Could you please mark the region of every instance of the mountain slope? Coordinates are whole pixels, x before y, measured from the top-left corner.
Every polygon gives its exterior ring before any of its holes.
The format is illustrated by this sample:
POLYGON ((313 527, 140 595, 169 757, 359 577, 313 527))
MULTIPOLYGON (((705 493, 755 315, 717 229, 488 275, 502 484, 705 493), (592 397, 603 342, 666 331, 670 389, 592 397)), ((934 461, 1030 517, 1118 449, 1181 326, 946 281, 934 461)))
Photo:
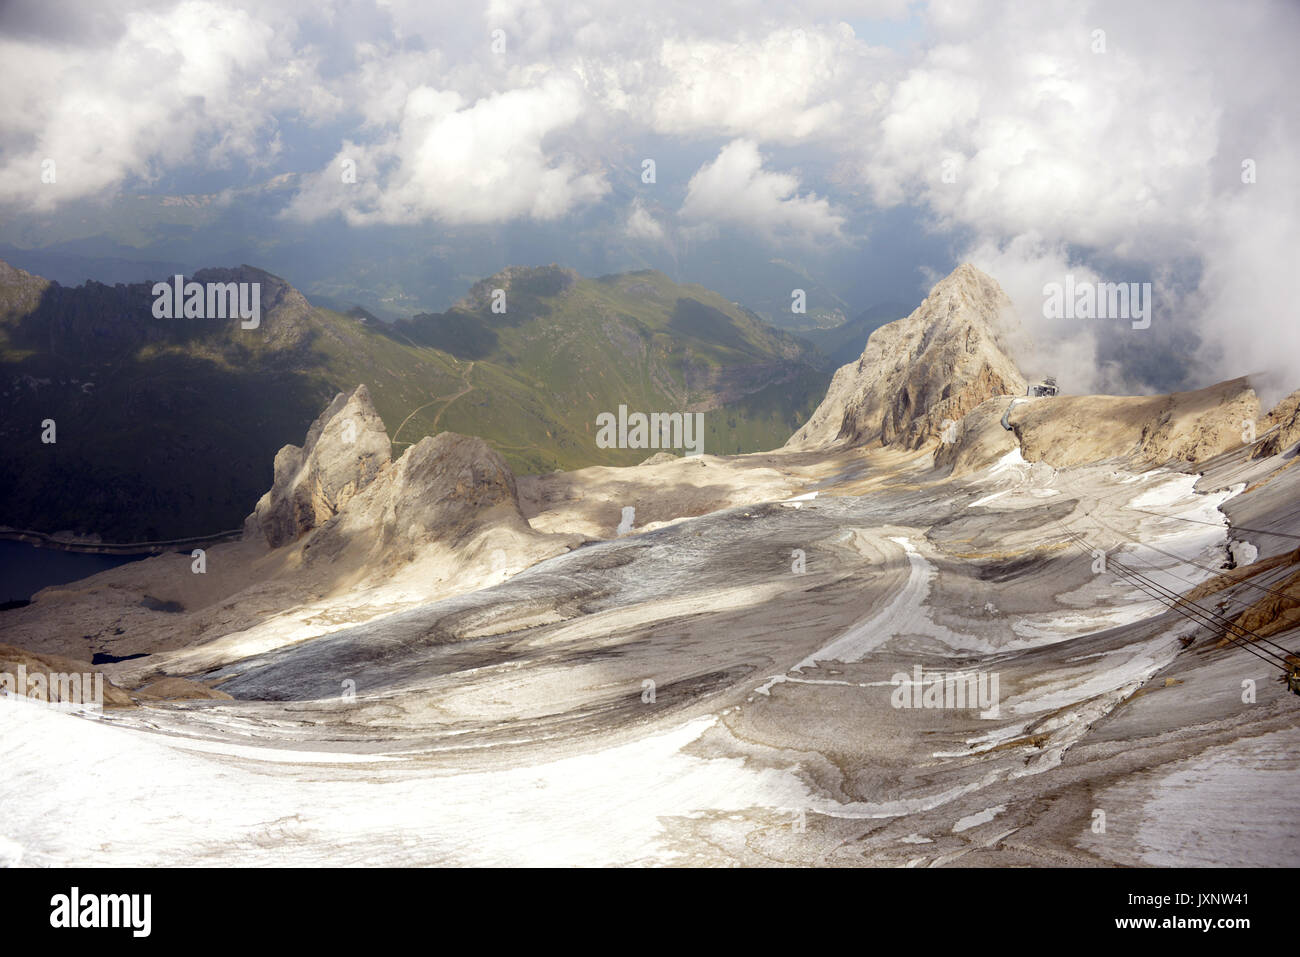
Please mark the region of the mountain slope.
MULTIPOLYGON (((517 470, 530 472, 584 464, 632 464, 646 457, 644 451, 613 451, 593 459, 596 416, 626 403, 631 411, 704 411, 705 451, 720 453, 751 451, 777 444, 782 428, 802 420, 819 399, 827 378, 808 347, 702 287, 678 285, 659 272, 647 271, 586 280, 553 266, 508 269, 476 285, 468 296, 445 314, 423 315, 394 325, 392 334, 475 363, 471 393, 448 406, 438 427, 493 439, 517 470), (492 290, 504 291, 505 314, 492 313, 492 290)), ((398 443, 417 439, 403 431, 398 443)))
POLYGON ((859 360, 838 369, 825 399, 806 424, 790 438, 787 448, 817 448, 841 442, 855 445, 875 441, 888 445, 897 443, 913 449, 940 433, 946 421, 956 421, 992 395, 1024 393, 1026 382, 1005 348, 1000 327, 1010 302, 996 282, 970 264, 962 264, 934 287, 923 303, 906 318, 884 325, 871 334, 859 360))
POLYGON ((0 263, 0 397, 7 406, 0 433, 11 452, 0 464, 6 494, 0 524, 43 531, 73 530, 119 541, 155 541, 236 528, 269 484, 275 451, 297 440, 331 398, 363 381, 389 430, 395 456, 427 435, 447 430, 483 437, 519 474, 598 464, 634 464, 649 455, 644 449, 598 449, 594 421, 601 411, 703 411, 705 451, 734 453, 772 447, 797 426, 821 398, 828 378, 813 351, 703 287, 678 285, 652 271, 589 281, 557 267, 508 270, 481 283, 453 310, 391 325, 316 307, 285 281, 253 267, 199 271, 194 282, 261 282, 262 321, 258 329, 241 329, 238 320, 155 320, 150 283, 67 288, 0 263), (492 313, 492 289, 506 291, 506 314, 492 313), (56 422, 55 443, 41 441, 46 419, 56 422))
MULTIPOLYGON (((1259 418, 1260 408, 1257 396, 1245 377, 1186 392, 1146 396, 1074 395, 1013 400, 1006 396, 991 397, 964 417, 950 438, 935 450, 935 466, 952 468, 955 476, 992 466, 1010 452, 1018 452, 1026 462, 1044 462, 1058 469, 1110 460, 1124 460, 1141 469, 1159 465, 1200 464, 1229 451, 1249 446, 1242 424, 1259 418), (1002 426, 1004 415, 1010 428, 1002 426)), ((1267 440, 1259 442, 1257 456, 1267 447, 1267 440)))

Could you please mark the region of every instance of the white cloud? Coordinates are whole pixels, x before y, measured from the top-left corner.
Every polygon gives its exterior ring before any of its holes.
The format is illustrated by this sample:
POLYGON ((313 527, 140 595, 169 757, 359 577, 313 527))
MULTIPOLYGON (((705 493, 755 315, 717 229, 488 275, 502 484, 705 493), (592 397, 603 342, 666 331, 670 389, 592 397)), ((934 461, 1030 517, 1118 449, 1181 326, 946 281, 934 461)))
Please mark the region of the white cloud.
MULTIPOLYGON (((1010 349, 1019 366, 1032 380, 1053 374, 1062 390, 1069 393, 1134 392, 1134 385, 1115 364, 1104 364, 1096 361, 1098 324, 1087 320, 1049 319, 1043 314, 1045 284, 1062 282, 1066 273, 1073 275, 1077 283, 1100 281, 1095 271, 1077 261, 1072 262, 1063 244, 1046 242, 1037 234, 1022 234, 1004 245, 986 240, 968 249, 961 257, 996 279, 1012 301, 1015 322, 1008 325, 1010 349)), ((1119 328, 1118 335, 1138 332, 1119 328)))
POLYGON ((1275 142, 1254 143, 1259 179, 1254 185, 1238 184, 1233 195, 1220 200, 1204 238, 1204 273, 1195 294, 1196 315, 1204 341, 1197 357, 1218 371, 1219 377, 1249 373, 1262 401, 1271 405, 1284 395, 1300 387, 1300 323, 1296 316, 1295 284, 1300 253, 1300 190, 1296 182, 1300 159, 1294 143, 1275 142))
POLYGON ((128 178, 151 179, 160 171, 197 161, 212 169, 238 157, 256 165, 266 163, 276 150, 274 110, 324 110, 320 97, 293 80, 293 74, 311 68, 278 39, 269 25, 244 12, 201 0, 189 0, 164 10, 145 9, 124 14, 123 28, 111 43, 101 48, 71 46, 30 37, 0 39, 0 126, 6 131, 0 146, 0 203, 36 209, 111 192, 128 178), (54 161, 55 183, 41 182, 41 163, 47 159, 54 161))
POLYGON ((985 232, 1010 236, 1033 229, 1073 244, 1109 248, 1120 254, 1187 252, 1186 233, 1173 224, 1203 215, 1210 189, 1209 163, 1217 148, 1217 116, 1220 106, 1206 80, 1203 66, 1180 54, 1153 66, 1153 52, 1143 42, 1136 50, 1123 44, 1133 36, 1097 9, 1049 4, 1028 9, 989 6, 975 23, 962 23, 960 34, 943 35, 896 87, 878 137, 865 163, 865 175, 881 201, 923 200, 945 225, 974 225, 985 232), (1112 24, 1106 53, 1092 53, 1089 33, 1096 22, 1112 24))
POLYGON ((289 212, 297 218, 309 220, 340 210, 352 224, 407 223, 433 219, 449 223, 492 223, 523 216, 541 220, 554 219, 604 195, 609 189, 602 173, 584 170, 574 158, 555 155, 543 147, 544 138, 577 122, 586 103, 579 83, 565 77, 552 77, 531 88, 508 90, 468 105, 458 93, 419 85, 407 93, 396 126, 382 143, 368 147, 350 143, 296 198, 289 212), (340 165, 351 153, 358 159, 357 183, 341 183, 340 165))
MULTIPOLYGON (((1155 354, 1172 348, 1174 336, 1196 331, 1205 340, 1197 382, 1268 370, 1293 388, 1300 383, 1299 335, 1284 283, 1300 241, 1300 221, 1292 173, 1300 154, 1295 111, 1284 105, 1294 97, 1294 71, 1279 69, 1300 26, 1300 8, 1276 2, 1234 8, 1211 4, 1132 5, 1108 0, 1086 4, 934 4, 929 9, 932 39, 919 61, 895 86, 883 120, 861 136, 860 168, 878 203, 919 203, 933 212, 936 229, 971 236, 964 258, 984 257, 995 278, 1094 264, 1107 281, 1131 280, 1135 271, 1149 271, 1157 282, 1157 331, 1123 345, 1131 352, 1120 379, 1167 370, 1155 354), (1240 182, 1240 160, 1258 153, 1274 176, 1250 187, 1240 182), (1094 30, 1105 30, 1105 52, 1094 52, 1094 30)), ((1097 383, 1116 383, 1115 368, 1096 362, 1077 377, 1097 383)), ((1112 355, 1114 343, 1101 339, 1102 355, 1112 355)))
MULTIPOLYGON (((1299 150, 1292 44, 1300 31, 1300 6, 1284 0, 1230 6, 1211 2, 934 2, 924 7, 925 33, 904 24, 898 51, 870 47, 839 18, 906 17, 906 0, 814 0, 783 8, 747 0, 712 5, 676 0, 636 9, 606 1, 486 0, 461 7, 402 0, 365 5, 284 0, 242 9, 232 0, 107 0, 88 15, 53 0, 29 0, 0 9, 0 207, 25 212, 110 195, 125 182, 175 171, 278 161, 294 119, 339 121, 337 154, 303 183, 288 212, 305 221, 340 213, 348 223, 491 223, 523 218, 554 220, 611 195, 608 180, 634 168, 642 141, 656 135, 664 157, 684 140, 730 142, 691 178, 676 223, 657 207, 609 205, 605 227, 641 242, 664 242, 736 225, 772 240, 841 240, 848 209, 869 213, 871 205, 913 204, 954 247, 1010 287, 1024 285, 1036 310, 1043 282, 1091 269, 1108 281, 1151 275, 1160 292, 1152 332, 1139 341, 1059 328, 1049 336, 1079 369, 1057 374, 1103 387, 1139 386, 1149 370, 1178 369, 1158 354, 1174 346, 1161 327, 1200 334, 1194 382, 1263 370, 1284 389, 1300 384, 1300 333, 1287 292, 1300 239, 1299 150), (764 169, 760 144, 796 144, 834 169, 830 197, 801 192, 801 174, 764 169), (1258 163, 1258 183, 1242 184, 1239 164, 1248 157, 1258 163), (40 183, 40 163, 56 161, 58 184, 40 183), (340 180, 342 159, 357 162, 357 183, 340 180), (505 30, 506 52, 492 52, 490 33, 505 30), (1096 29, 1105 30, 1106 52, 1092 52, 1096 29), (1102 358, 1084 362, 1090 343, 1102 358)), ((683 186, 670 176, 659 184, 670 195, 683 186)))
POLYGON ((630 239, 660 243, 664 242, 666 238, 666 232, 664 226, 648 211, 640 200, 633 200, 625 224, 625 233, 630 239))
POLYGON ((804 242, 840 238, 845 219, 827 200, 812 193, 799 195, 799 179, 792 174, 764 171, 757 144, 748 139, 737 139, 726 145, 715 160, 704 165, 692 176, 679 214, 683 220, 709 226, 732 224, 753 229, 768 239, 789 238, 804 242))
POLYGON ((747 136, 766 141, 789 142, 822 136, 842 137, 842 124, 848 119, 863 72, 860 68, 865 49, 847 24, 828 30, 793 28, 776 30, 757 41, 672 38, 663 40, 657 64, 665 72, 653 101, 653 127, 661 133, 747 136))

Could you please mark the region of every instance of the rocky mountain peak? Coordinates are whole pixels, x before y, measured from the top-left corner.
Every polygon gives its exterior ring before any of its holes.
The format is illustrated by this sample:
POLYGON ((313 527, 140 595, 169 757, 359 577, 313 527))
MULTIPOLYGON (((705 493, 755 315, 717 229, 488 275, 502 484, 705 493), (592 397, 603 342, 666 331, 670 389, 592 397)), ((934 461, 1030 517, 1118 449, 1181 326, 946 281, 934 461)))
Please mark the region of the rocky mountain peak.
POLYGON ((287 281, 264 270, 245 264, 235 268, 216 267, 200 269, 193 274, 192 280, 201 283, 258 283, 260 307, 264 320, 262 334, 268 343, 274 346, 285 346, 300 343, 308 332, 312 307, 304 295, 287 281))
POLYGON ((262 538, 274 549, 300 540, 308 561, 332 560, 345 551, 384 554, 386 561, 410 560, 418 549, 432 542, 463 543, 489 527, 508 528, 521 535, 532 532, 519 509, 515 477, 500 455, 480 438, 445 432, 423 438, 392 462, 388 434, 364 384, 349 393, 339 393, 308 430, 303 446, 284 446, 275 457, 275 482, 245 521, 245 537, 262 538))
POLYGON ((20 268, 13 266, 4 260, 0 260, 0 283, 6 283, 32 281, 46 281, 20 268))
POLYGON ((0 260, 0 318, 25 315, 38 307, 42 296, 53 284, 47 280, 0 260))
POLYGON ((260 268, 244 264, 238 267, 210 267, 198 269, 191 278, 199 283, 220 282, 238 282, 259 283, 261 287, 261 301, 264 309, 309 309, 310 305, 302 293, 285 280, 260 268))
POLYGON ((490 309, 494 290, 502 289, 509 299, 522 298, 529 300, 558 296, 570 289, 580 278, 577 271, 554 264, 533 267, 521 266, 510 266, 474 284, 465 297, 456 303, 456 307, 471 312, 490 309))
POLYGON ((350 393, 339 393, 310 427, 303 446, 285 445, 275 456, 273 487, 262 497, 244 525, 246 534, 261 534, 272 548, 287 544, 329 520, 378 476, 391 460, 391 447, 384 423, 375 409, 365 385, 359 385, 350 393))
POLYGON ((992 395, 1025 393, 1026 380, 1008 353, 1004 332, 1010 317, 1010 301, 996 281, 966 262, 934 286, 921 305, 907 317, 877 328, 869 337, 860 359, 837 370, 824 401, 805 425, 787 442, 787 448, 815 448, 837 443, 860 444, 872 441, 915 449, 941 434, 946 422, 955 422, 992 395))

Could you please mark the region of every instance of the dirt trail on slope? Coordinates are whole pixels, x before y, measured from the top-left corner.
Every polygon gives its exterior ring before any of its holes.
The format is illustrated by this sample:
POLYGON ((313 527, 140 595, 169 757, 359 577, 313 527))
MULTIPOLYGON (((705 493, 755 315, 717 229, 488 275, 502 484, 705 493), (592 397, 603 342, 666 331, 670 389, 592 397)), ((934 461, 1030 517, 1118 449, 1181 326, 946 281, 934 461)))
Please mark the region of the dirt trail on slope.
POLYGON ((435 432, 442 416, 450 404, 475 388, 469 383, 469 377, 473 370, 475 362, 471 360, 462 374, 462 387, 458 392, 445 396, 439 396, 412 411, 399 425, 393 434, 392 443, 396 445, 409 445, 415 443, 407 442, 399 442, 397 438, 403 428, 415 415, 439 402, 445 402, 444 406, 437 412, 433 420, 432 427, 435 432))

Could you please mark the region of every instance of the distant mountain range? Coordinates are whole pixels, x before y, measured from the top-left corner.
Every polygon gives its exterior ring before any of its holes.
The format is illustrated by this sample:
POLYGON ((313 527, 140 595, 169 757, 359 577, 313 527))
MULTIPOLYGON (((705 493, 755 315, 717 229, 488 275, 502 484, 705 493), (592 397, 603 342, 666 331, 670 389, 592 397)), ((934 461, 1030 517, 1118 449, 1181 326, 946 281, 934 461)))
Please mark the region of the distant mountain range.
POLYGON ((91 279, 107 284, 144 282, 154 277, 163 277, 192 271, 187 265, 177 262, 161 260, 140 261, 128 258, 39 249, 29 250, 0 244, 0 259, 9 263, 19 263, 23 269, 66 286, 79 285, 91 279))
POLYGON ((650 455, 642 449, 600 449, 595 442, 597 414, 619 410, 705 412, 704 452, 726 454, 778 447, 803 423, 825 394, 831 369, 819 352, 714 292, 647 271, 587 279, 560 267, 511 267, 479 283, 453 308, 388 324, 359 309, 347 315, 313 305, 286 281, 253 267, 202 270, 187 278, 201 283, 260 282, 262 318, 257 329, 243 329, 237 319, 155 319, 150 282, 68 288, 0 262, 0 398, 7 408, 0 429, 8 453, 0 465, 5 494, 0 523, 9 527, 94 533, 115 541, 164 540, 235 528, 270 483, 275 450, 297 440, 331 397, 364 382, 389 429, 395 455, 426 435, 452 431, 483 437, 520 473, 635 463, 650 455), (506 312, 493 312, 494 290, 502 290, 506 312), (41 440, 47 419, 55 422, 54 443, 41 440))

